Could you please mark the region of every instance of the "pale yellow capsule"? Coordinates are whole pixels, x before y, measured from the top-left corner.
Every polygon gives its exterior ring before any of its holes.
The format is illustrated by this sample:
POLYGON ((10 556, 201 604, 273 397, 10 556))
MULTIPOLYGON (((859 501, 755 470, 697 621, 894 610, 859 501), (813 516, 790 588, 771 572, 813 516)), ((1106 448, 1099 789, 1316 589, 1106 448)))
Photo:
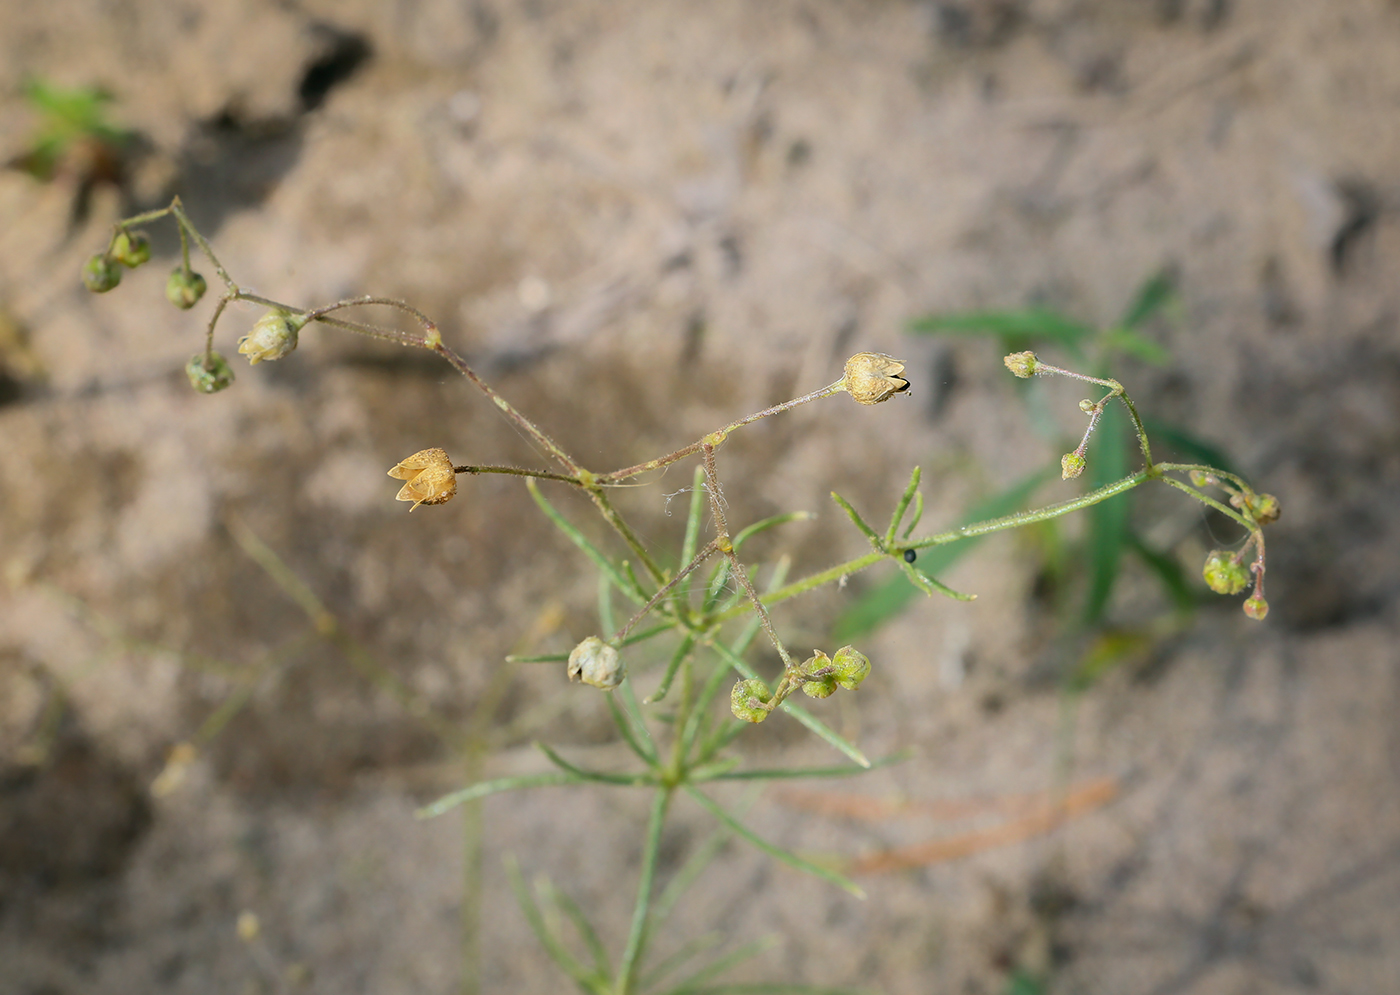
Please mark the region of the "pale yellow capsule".
POLYGON ((858 353, 846 361, 842 386, 859 403, 870 405, 881 403, 897 393, 907 392, 910 385, 908 380, 901 375, 906 367, 904 363, 888 355, 880 353, 858 353))
POLYGON ((396 500, 413 502, 410 512, 421 504, 438 505, 450 500, 456 495, 456 474, 449 456, 441 447, 419 451, 401 461, 387 473, 390 477, 406 481, 396 496, 396 500))

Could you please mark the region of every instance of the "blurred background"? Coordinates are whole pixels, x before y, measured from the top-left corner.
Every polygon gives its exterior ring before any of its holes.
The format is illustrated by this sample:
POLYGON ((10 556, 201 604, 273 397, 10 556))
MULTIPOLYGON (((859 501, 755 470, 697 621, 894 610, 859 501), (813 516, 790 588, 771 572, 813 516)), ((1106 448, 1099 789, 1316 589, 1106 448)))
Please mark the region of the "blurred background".
MULTIPOLYGON (((432 358, 312 326, 286 361, 236 369, 231 390, 202 397, 184 379, 212 306, 180 313, 162 298, 180 247, 169 222, 147 225, 157 256, 103 297, 85 292, 78 271, 119 219, 178 195, 241 286, 306 307, 365 292, 411 300, 505 395, 599 471, 659 455, 745 413, 835 380, 850 352, 880 350, 906 359, 913 397, 858 411, 839 397, 748 428, 719 454, 733 523, 798 509, 818 516, 754 540, 754 563, 816 570, 866 549, 827 492, 884 521, 915 463, 923 467, 924 533, 1004 503, 1061 501, 1083 488, 1045 473, 1083 430, 1074 384, 1012 381, 1000 362, 1008 344, 1122 379, 1170 453, 1214 455, 1281 500, 1283 517, 1268 533, 1270 618, 1258 625, 1199 581, 1206 551, 1239 542, 1238 529, 1168 488, 922 564, 977 602, 919 598, 887 567, 783 606, 776 621, 800 650, 857 638, 876 668, 861 692, 815 706, 873 757, 909 748, 914 758, 866 777, 743 798, 751 826, 807 854, 861 860, 864 903, 733 844, 656 941, 779 939, 735 977, 920 993, 1390 993, 1400 969, 1400 653, 1396 651, 1400 385, 1400 5, 1390 0, 775 0, 763 4, 571 0, 54 1, 0 6, 0 985, 0 993, 560 991, 565 983, 527 929, 501 869, 509 853, 594 914, 610 950, 625 940, 646 800, 623 792, 563 789, 492 797, 477 813, 416 821, 415 808, 473 778, 545 769, 534 738, 602 767, 623 763, 598 693, 566 683, 562 666, 505 665, 506 654, 562 651, 598 629, 594 574, 509 478, 463 478, 457 501, 408 514, 385 470, 412 451, 441 445, 459 462, 545 464, 467 383, 432 358), (1036 816, 1047 797, 1066 800, 1063 826, 1036 816)), ((684 522, 688 464, 619 499, 650 542, 674 543, 684 522)), ((771 721, 740 741, 763 763, 830 763, 834 755, 791 721, 771 721)), ((711 824, 683 807, 665 839, 665 868, 679 866, 711 824)), ((1090 452, 1091 473, 1137 464, 1111 427, 1090 452)), ((261 309, 235 304, 215 343, 229 357, 261 309)), ((548 493, 601 542, 585 503, 548 493)))

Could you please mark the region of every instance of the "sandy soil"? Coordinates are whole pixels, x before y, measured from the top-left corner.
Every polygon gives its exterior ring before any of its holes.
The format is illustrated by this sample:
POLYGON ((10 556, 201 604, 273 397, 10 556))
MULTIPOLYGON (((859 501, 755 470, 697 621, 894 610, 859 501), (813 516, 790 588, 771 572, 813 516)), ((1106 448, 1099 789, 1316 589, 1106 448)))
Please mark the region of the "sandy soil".
MULTIPOLYGON (((511 480, 465 479, 456 502, 407 514, 384 471, 413 450, 441 445, 460 461, 535 463, 530 446, 457 376, 400 350, 311 328, 292 358, 237 371, 233 389, 204 398, 183 380, 209 311, 175 312, 161 294, 179 249, 172 229, 151 226, 158 258, 99 298, 76 278, 117 217, 181 196, 240 284, 305 306, 371 292, 414 301, 499 388, 593 467, 623 466, 682 444, 736 416, 831 381, 849 352, 871 348, 907 358, 915 397, 856 412, 840 397, 737 434, 720 454, 733 521, 804 508, 819 516, 753 546, 755 559, 812 570, 863 550, 827 492, 884 509, 918 462, 934 526, 1061 452, 1026 417, 992 342, 911 337, 906 321, 927 312, 1045 304, 1098 324, 1113 321, 1147 275, 1172 267, 1181 303, 1147 329, 1172 361, 1115 368, 1146 410, 1217 444, 1285 509, 1270 533, 1270 618, 1260 626, 1220 598, 1066 704, 1052 676, 1063 659, 1034 541, 1001 537, 944 578, 979 601, 921 601, 867 641, 877 670, 857 701, 823 713, 875 755, 912 748, 915 759, 811 796, 769 791, 749 811, 756 830, 805 852, 857 855, 1014 826, 1016 816, 983 801, 1096 783, 1116 789, 1058 830, 863 876, 864 903, 733 845, 657 939, 663 952, 710 931, 730 945, 773 935, 775 947, 735 976, 910 993, 1003 993, 1018 970, 1063 993, 1390 993, 1400 972, 1400 657, 1395 649, 1400 458, 1400 5, 1384 0, 989 0, 737 3, 535 0, 53 3, 0 6, 0 154, 23 158, 37 123, 23 81, 108 88, 115 118, 136 132, 120 183, 93 183, 94 159, 75 152, 47 184, 11 168, 0 179, 0 993, 452 992, 468 958, 484 992, 562 990, 511 897, 502 860, 548 875, 594 915, 610 950, 625 941, 645 798, 570 789, 491 798, 483 809, 479 940, 463 948, 465 826, 459 814, 423 823, 412 812, 468 776, 420 719, 309 628, 299 604, 247 552, 255 534, 411 696, 461 727, 495 729, 486 775, 544 770, 536 737, 600 767, 624 764, 598 696, 551 666, 502 671, 507 652, 556 652, 596 629, 594 577, 511 480), (168 755, 239 692, 248 703, 200 752, 176 791, 151 793, 168 755), (836 812, 831 797, 905 803, 867 820, 836 812), (258 917, 258 936, 239 938, 240 913, 258 917)), ((1141 528, 1195 575, 1206 550, 1236 537, 1165 490, 1135 505, 1141 528)), ((620 499, 647 537, 672 541, 690 469, 676 469, 620 499)), ((858 578, 777 613, 798 646, 826 644, 832 618, 878 578, 858 578)), ((745 752, 764 763, 828 763, 832 754, 789 722, 757 729, 745 752)), ((1124 631, 1164 617, 1151 580, 1134 566, 1117 589, 1109 619, 1124 631)), ((705 815, 682 807, 664 843, 669 871, 710 831, 705 815)), ((225 355, 259 310, 236 305, 220 335, 225 355)), ((1075 431, 1077 391, 1063 389, 1050 430, 1075 431)))

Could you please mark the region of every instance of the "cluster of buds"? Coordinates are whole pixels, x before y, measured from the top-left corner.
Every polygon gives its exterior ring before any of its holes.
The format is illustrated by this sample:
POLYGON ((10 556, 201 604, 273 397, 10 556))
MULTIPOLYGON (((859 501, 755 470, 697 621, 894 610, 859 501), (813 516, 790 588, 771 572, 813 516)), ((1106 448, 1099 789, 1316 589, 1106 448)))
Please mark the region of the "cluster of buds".
POLYGON ((1229 493, 1229 504, 1245 514, 1255 525, 1243 547, 1233 554, 1213 549, 1207 556, 1203 569, 1203 579, 1213 592, 1225 595, 1237 595, 1245 589, 1253 575, 1253 590, 1241 607, 1248 617, 1262 621, 1270 610, 1264 594, 1265 556, 1262 528, 1278 520, 1282 510, 1278 499, 1271 494, 1254 492, 1236 478, 1231 481, 1224 480, 1217 474, 1202 470, 1193 470, 1190 474, 1191 483, 1197 487, 1216 486, 1229 493), (1257 551, 1253 561, 1247 568, 1244 562, 1252 547, 1257 551))
POLYGON ((731 711, 737 719, 754 723, 763 721, 790 691, 799 686, 807 696, 819 699, 829 697, 839 688, 855 691, 869 674, 872 667, 867 657, 851 645, 840 647, 832 657, 818 649, 779 685, 781 696, 771 693, 764 681, 754 678, 738 681, 731 692, 731 711))
POLYGON ((107 251, 91 257, 84 266, 82 275, 85 286, 93 293, 105 293, 119 285, 122 277, 122 267, 133 269, 150 260, 151 250, 149 242, 144 234, 121 229, 115 233, 107 251))

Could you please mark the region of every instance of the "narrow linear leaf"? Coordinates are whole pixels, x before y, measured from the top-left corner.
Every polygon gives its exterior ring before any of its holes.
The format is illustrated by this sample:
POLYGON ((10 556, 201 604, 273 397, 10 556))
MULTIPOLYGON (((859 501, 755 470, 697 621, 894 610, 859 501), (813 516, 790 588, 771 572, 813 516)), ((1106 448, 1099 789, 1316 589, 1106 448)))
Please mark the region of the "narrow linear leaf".
POLYGON ((912 756, 911 751, 903 751, 872 761, 869 768, 854 765, 805 768, 790 768, 735 771, 717 774, 714 779, 719 780, 765 780, 786 779, 831 778, 859 775, 871 770, 904 762, 912 756))
POLYGON ((773 516, 747 526, 735 535, 732 541, 733 548, 737 552, 745 541, 755 535, 789 522, 810 520, 816 517, 813 513, 804 511, 797 511, 773 516))
POLYGON ((609 978, 612 973, 609 957, 597 934, 581 908, 573 898, 549 884, 550 892, 557 906, 563 910, 575 927, 594 960, 595 975, 601 978, 609 978))
POLYGON ((583 991, 592 995, 601 995, 602 989, 598 983, 604 979, 595 978, 589 970, 569 952, 560 939, 550 930, 543 914, 521 875, 518 864, 512 856, 506 860, 506 868, 510 886, 527 921, 539 941, 551 958, 583 991))
POLYGON ((526 478, 527 488, 535 502, 545 514, 595 565, 623 594, 639 604, 645 604, 647 599, 636 584, 628 582, 619 571, 575 526, 562 516, 542 494, 533 478, 526 478))
POLYGON ((1100 346, 1106 352, 1120 352, 1136 357, 1154 365, 1165 365, 1171 361, 1171 354, 1163 347, 1130 328, 1121 327, 1107 330, 1100 339, 1100 346))
POLYGON ((891 517, 891 521, 885 536, 885 543, 887 547, 892 545, 900 524, 918 488, 921 477, 921 467, 916 465, 911 473, 910 479, 891 517))
POLYGON ((481 782, 442 797, 415 812, 415 817, 421 819, 436 817, 466 802, 500 792, 540 787, 558 786, 582 783, 579 777, 563 772, 549 772, 539 774, 510 777, 481 782))
POLYGON ((1128 537, 1129 546, 1135 552, 1158 579, 1167 595, 1178 610, 1188 611, 1195 607, 1197 596, 1180 564, 1175 558, 1146 546, 1137 534, 1130 531, 1128 537))
MULTIPOLYGON (((1118 576, 1126 538, 1131 503, 1121 498, 1094 505, 1089 511, 1090 581, 1083 615, 1085 624, 1094 625, 1103 619, 1118 576)), ((1115 406, 1105 411, 1089 460, 1091 474, 1090 487, 1097 487, 1122 477, 1127 471, 1126 419, 1115 406)))
POLYGON ((927 334, 949 334, 1041 340, 1067 345, 1075 345, 1093 335, 1093 329, 1070 319, 1056 311, 1044 307, 1019 310, 964 312, 923 317, 910 322, 909 328, 912 332, 927 334))
POLYGON ((908 580, 930 597, 935 593, 940 593, 955 600, 966 602, 976 600, 977 595, 957 592, 907 562, 902 562, 898 564, 908 580))
POLYGON ((883 548, 881 537, 861 517, 851 504, 833 490, 831 497, 846 513, 859 530, 870 540, 877 550, 883 548))
POLYGON ((686 793, 735 833, 774 858, 791 867, 832 883, 858 898, 864 899, 866 895, 862 889, 852 881, 836 872, 806 860, 764 839, 746 827, 721 806, 699 790, 691 786, 685 786, 686 793))
POLYGON ((674 993, 692 992, 714 978, 750 959, 774 948, 778 943, 778 937, 768 936, 744 945, 686 977, 670 990, 674 993))
MULTIPOLYGON (((833 638, 839 643, 850 642, 875 630, 900 613, 919 591, 903 576, 893 576, 873 587, 857 598, 838 618, 833 628, 833 638)), ((1030 475, 1003 491, 970 506, 962 519, 965 524, 1001 517, 1021 510, 1040 486, 1059 475, 1058 461, 1054 465, 1030 475)), ((920 572, 925 576, 944 572, 975 547, 982 537, 971 538, 922 550, 919 559, 920 572)))
POLYGON ((657 688, 644 702, 650 704, 660 702, 667 694, 676 674, 687 657, 691 654, 697 638, 691 633, 686 633, 673 655, 661 682, 657 688))
POLYGON ((1152 317, 1175 298, 1177 279, 1174 267, 1166 267, 1147 280, 1140 288, 1120 320, 1119 325, 1130 329, 1135 328, 1152 317))
POLYGON ((643 727, 640 735, 633 724, 633 719, 617 702, 615 695, 609 693, 606 697, 611 715, 625 742, 642 760, 650 765, 654 765, 657 760, 654 745, 643 727))
MULTIPOLYGON (((672 631, 675 627, 671 622, 663 622, 642 631, 632 633, 619 644, 620 648, 625 647, 648 640, 663 633, 672 631)), ((569 652, 523 656, 511 654, 503 659, 508 663, 554 663, 568 661, 569 652)))
POLYGON ((618 785, 635 786, 651 783, 651 778, 645 774, 622 774, 593 771, 582 768, 567 761, 544 742, 535 741, 534 745, 553 763, 562 770, 582 780, 618 785))
POLYGON ((703 466, 697 466, 693 473, 691 494, 681 554, 679 562, 681 566, 690 563, 695 556, 706 503, 704 490, 705 484, 705 472, 703 466))
POLYGON ((643 978, 641 986, 642 990, 653 990, 668 976, 699 954, 716 946, 724 940, 720 933, 709 933, 690 941, 651 968, 643 978))

